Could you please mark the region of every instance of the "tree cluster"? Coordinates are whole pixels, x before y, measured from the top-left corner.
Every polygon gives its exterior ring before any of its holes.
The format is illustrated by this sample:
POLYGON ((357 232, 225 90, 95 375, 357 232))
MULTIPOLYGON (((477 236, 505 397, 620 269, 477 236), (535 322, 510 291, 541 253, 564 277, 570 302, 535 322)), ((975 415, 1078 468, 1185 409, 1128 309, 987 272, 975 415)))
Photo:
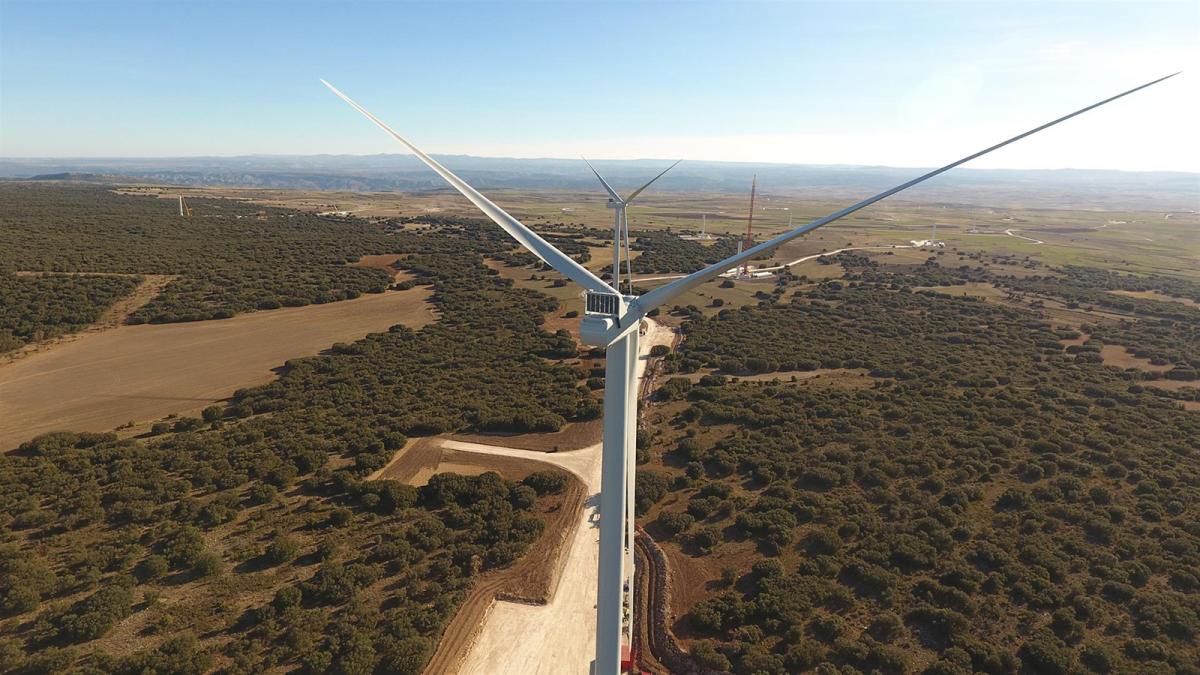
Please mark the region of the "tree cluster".
POLYGON ((225 318, 247 311, 330 302, 386 290, 390 279, 382 271, 347 266, 365 254, 397 251, 399 243, 379 226, 354 219, 326 217, 280 209, 262 208, 233 200, 193 199, 194 217, 178 218, 173 200, 117 194, 104 187, 8 183, 0 186, 0 271, 78 272, 182 275, 132 316, 132 321, 157 323, 225 318))
POLYGON ((122 276, 34 275, 16 275, 0 271, 0 353, 14 349, 24 344, 47 339, 77 331, 97 321, 106 309, 118 300, 132 292, 142 280, 138 277, 122 276))
POLYGON ((678 235, 668 231, 654 230, 634 232, 634 238, 631 247, 642 253, 632 260, 632 268, 635 273, 647 274, 652 273, 690 273, 737 253, 737 245, 739 238, 726 236, 718 239, 711 245, 705 245, 692 241, 681 239, 678 235))

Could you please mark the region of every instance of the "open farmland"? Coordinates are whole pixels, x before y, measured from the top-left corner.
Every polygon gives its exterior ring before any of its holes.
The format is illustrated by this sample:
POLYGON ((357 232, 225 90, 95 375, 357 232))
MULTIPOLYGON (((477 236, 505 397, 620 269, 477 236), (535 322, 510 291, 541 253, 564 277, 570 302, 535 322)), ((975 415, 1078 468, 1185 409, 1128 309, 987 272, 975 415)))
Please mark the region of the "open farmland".
POLYGON ((369 295, 342 302, 242 315, 226 320, 152 325, 124 325, 110 330, 95 332, 0 367, 0 449, 9 450, 37 435, 56 430, 105 432, 131 421, 141 424, 174 414, 193 414, 242 388, 265 384, 276 377, 276 369, 290 359, 315 354, 339 342, 351 342, 399 323, 416 329, 434 320, 426 286, 369 295))

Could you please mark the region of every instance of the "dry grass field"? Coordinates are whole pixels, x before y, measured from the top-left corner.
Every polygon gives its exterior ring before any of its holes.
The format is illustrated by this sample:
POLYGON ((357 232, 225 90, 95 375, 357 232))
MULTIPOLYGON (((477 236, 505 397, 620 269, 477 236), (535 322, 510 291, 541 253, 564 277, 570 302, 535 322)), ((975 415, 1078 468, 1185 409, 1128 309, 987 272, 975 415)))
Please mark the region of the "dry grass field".
POLYGON ((38 435, 54 430, 107 431, 131 421, 142 424, 172 414, 193 413, 241 388, 263 384, 275 378, 274 370, 292 358, 315 354, 337 342, 350 342, 400 323, 417 328, 436 319, 427 301, 427 287, 419 286, 407 291, 363 296, 354 300, 240 315, 227 320, 153 325, 123 326, 87 334, 0 367, 0 449, 7 451, 38 435))

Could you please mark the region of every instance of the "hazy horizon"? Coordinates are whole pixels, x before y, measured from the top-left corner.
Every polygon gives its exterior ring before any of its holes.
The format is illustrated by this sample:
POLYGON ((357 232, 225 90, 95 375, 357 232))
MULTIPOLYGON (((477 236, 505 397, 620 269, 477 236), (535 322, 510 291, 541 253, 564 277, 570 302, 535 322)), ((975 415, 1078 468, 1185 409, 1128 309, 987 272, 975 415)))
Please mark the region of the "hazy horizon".
MULTIPOLYGON (((350 153, 262 153, 158 155, 0 155, 0 162, 66 162, 70 161, 101 162, 172 161, 262 159, 305 159, 318 158, 345 159, 402 158, 416 166, 422 166, 413 154, 402 152, 350 153)), ((733 160, 706 158, 682 160, 690 165, 720 165, 831 168, 893 169, 931 169, 936 165, 865 163, 733 160)), ((1105 168, 1097 168, 1068 165, 1054 168, 1031 168, 996 166, 967 166, 958 167, 955 172, 1071 172, 1130 173, 1174 173, 1200 176, 1200 167, 1194 170, 1105 168)), ((521 162, 582 162, 582 156, 521 156, 466 153, 429 152, 431 156, 443 158, 463 158, 481 160, 521 162)), ((656 157, 648 156, 595 158, 587 156, 588 161, 598 164, 674 162, 678 157, 656 157)))
MULTIPOLYGON (((257 155, 150 158, 0 158, 0 180, 84 180, 92 182, 157 184, 166 186, 369 192, 416 192, 445 189, 436 176, 414 156, 392 152, 363 155, 257 155)), ((903 196, 901 200, 994 206, 1018 203, 1048 207, 1099 209, 1195 210, 1200 204, 1200 173, 1093 169, 1002 169, 965 167, 938 177, 903 196)), ((757 176, 759 191, 788 199, 852 199, 890 187, 925 172, 928 168, 869 165, 802 164, 714 161, 684 161, 654 185, 651 192, 748 194, 752 176, 757 176)), ((566 191, 603 194, 587 165, 578 158, 514 159, 438 153, 437 157, 464 179, 484 191, 509 190, 543 192, 566 191)), ((671 164, 671 159, 636 159, 593 161, 616 189, 632 189, 671 164)))

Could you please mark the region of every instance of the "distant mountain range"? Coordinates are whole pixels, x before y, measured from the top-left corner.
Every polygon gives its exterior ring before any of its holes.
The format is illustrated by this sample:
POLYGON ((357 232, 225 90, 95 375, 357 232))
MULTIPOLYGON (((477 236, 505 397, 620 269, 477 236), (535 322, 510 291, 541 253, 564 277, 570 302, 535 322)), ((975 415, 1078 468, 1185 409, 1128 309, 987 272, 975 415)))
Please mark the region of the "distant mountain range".
MULTIPOLYGON (((444 189, 444 184, 412 155, 384 154, 376 155, 261 155, 230 157, 133 158, 0 158, 0 178, 113 182, 137 182, 180 185, 364 191, 409 191, 444 189)), ((1096 170, 1003 170, 966 168, 954 170, 917 188, 906 198, 913 201, 992 205, 1014 205, 1112 209, 1189 210, 1200 208, 1200 174, 1175 172, 1131 172, 1096 170)), ((797 165, 686 161, 656 184, 656 190, 683 192, 748 192, 751 175, 757 174, 760 187, 765 193, 813 198, 845 198, 869 195, 920 174, 923 169, 844 165, 797 165)), ((581 160, 488 158, 462 155, 438 155, 438 159, 480 189, 596 190, 600 186, 581 160)), ((594 161, 617 190, 633 188, 667 165, 665 160, 594 161)))

